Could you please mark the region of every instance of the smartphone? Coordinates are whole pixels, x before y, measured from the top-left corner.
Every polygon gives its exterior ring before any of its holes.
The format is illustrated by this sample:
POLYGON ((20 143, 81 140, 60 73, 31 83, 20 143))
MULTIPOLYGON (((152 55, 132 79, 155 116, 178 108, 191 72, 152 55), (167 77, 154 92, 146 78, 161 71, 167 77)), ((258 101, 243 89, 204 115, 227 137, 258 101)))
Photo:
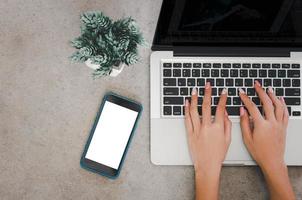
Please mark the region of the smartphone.
POLYGON ((113 179, 118 177, 132 137, 134 133, 136 126, 142 111, 142 105, 134 101, 112 93, 109 93, 105 95, 91 131, 81 159, 80 163, 83 168, 113 179))

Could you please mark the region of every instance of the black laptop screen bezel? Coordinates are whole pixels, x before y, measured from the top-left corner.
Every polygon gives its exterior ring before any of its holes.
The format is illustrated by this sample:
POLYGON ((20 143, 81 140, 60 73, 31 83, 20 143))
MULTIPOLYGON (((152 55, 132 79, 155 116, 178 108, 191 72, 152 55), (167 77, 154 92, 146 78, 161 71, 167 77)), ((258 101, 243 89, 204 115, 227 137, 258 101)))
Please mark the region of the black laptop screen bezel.
POLYGON ((202 43, 198 41, 198 34, 192 32, 186 34, 178 32, 174 32, 173 34, 170 34, 171 30, 175 29, 175 26, 177 26, 177 17, 180 18, 182 10, 181 4, 187 0, 178 0, 174 1, 170 0, 163 0, 161 9, 151 49, 154 51, 163 50, 174 50, 174 47, 190 47, 194 46, 203 47, 218 47, 229 48, 239 47, 256 48, 268 48, 266 49, 275 48, 282 48, 288 50, 300 50, 302 47, 302 41, 300 42, 294 41, 286 43, 284 42, 281 43, 275 40, 273 41, 268 41, 260 43, 254 42, 227 42, 219 43, 215 42, 215 38, 213 38, 213 42, 202 43))

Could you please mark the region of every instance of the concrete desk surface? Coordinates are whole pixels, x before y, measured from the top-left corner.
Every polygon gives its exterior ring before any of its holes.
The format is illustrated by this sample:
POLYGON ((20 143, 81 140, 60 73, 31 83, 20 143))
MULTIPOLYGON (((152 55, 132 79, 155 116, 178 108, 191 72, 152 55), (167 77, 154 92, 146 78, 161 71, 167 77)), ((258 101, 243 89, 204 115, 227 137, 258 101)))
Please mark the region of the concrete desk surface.
MULTIPOLYGON (((150 48, 141 49, 140 53, 142 57, 141 62, 132 67, 128 67, 116 78, 91 79, 91 70, 81 64, 73 64, 67 59, 74 50, 69 45, 68 41, 79 35, 79 16, 81 12, 89 10, 100 10, 115 19, 127 16, 131 16, 138 21, 146 39, 151 45, 161 4, 161 0, 46 0, 32 0, 28 1, 14 0, 0 0, 0 159, 0 199, 28 199, 32 200, 49 199, 102 199, 106 200, 135 199, 153 200, 158 199, 168 199, 181 200, 194 198, 194 177, 193 168, 189 166, 155 166, 150 162, 149 87, 149 57, 151 52, 150 48), (124 164, 120 177, 113 181, 89 172, 80 168, 79 161, 91 127, 103 96, 108 91, 113 91, 140 101, 144 107, 144 111, 124 164)), ((221 199, 268 199, 267 189, 262 174, 258 167, 223 167, 221 178, 220 195, 221 199)), ((302 200, 302 167, 290 167, 289 173, 297 198, 302 200)))

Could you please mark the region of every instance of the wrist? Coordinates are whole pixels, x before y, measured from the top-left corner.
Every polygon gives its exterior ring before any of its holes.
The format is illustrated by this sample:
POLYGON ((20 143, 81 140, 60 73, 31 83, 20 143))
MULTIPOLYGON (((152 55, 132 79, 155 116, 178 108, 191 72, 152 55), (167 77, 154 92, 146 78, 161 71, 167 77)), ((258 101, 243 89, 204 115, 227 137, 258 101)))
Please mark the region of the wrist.
POLYGON ((219 165, 215 165, 213 166, 204 166, 198 167, 194 166, 195 172, 195 176, 196 178, 209 179, 217 179, 217 178, 219 179, 221 171, 221 167, 223 166, 219 165))

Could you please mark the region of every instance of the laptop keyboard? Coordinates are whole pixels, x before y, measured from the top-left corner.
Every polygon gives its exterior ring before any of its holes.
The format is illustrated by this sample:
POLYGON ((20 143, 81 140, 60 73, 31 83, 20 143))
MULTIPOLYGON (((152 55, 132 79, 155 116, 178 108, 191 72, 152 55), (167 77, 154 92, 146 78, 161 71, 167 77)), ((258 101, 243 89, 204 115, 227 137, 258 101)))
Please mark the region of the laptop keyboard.
POLYGON ((230 116, 239 116, 239 109, 242 105, 239 95, 238 88, 242 88, 257 106, 262 114, 263 110, 260 100, 253 87, 255 80, 258 80, 266 90, 268 86, 272 86, 275 92, 276 96, 283 96, 288 107, 289 112, 291 117, 301 117, 301 98, 300 63, 216 63, 182 62, 165 62, 161 63, 162 75, 162 117, 180 116, 184 115, 184 105, 185 99, 190 99, 191 90, 195 87, 198 89, 198 111, 201 115, 201 109, 204 93, 204 87, 206 82, 210 82, 212 87, 212 115, 215 114, 217 105, 219 100, 219 96, 223 88, 227 88, 228 92, 227 104, 226 108, 230 116))

